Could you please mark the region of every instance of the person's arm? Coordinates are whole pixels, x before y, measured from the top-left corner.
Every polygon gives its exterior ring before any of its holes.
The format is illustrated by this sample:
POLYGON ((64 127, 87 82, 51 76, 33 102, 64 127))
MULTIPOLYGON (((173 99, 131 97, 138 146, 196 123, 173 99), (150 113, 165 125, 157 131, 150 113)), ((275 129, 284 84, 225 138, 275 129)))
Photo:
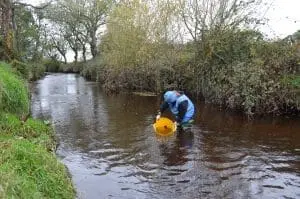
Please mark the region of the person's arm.
POLYGON ((178 106, 178 114, 176 118, 176 120, 177 124, 181 124, 182 121, 187 111, 188 105, 188 100, 184 100, 186 101, 182 101, 178 106))
POLYGON ((169 108, 169 104, 168 103, 164 101, 160 106, 160 110, 159 110, 161 114, 166 110, 169 108))

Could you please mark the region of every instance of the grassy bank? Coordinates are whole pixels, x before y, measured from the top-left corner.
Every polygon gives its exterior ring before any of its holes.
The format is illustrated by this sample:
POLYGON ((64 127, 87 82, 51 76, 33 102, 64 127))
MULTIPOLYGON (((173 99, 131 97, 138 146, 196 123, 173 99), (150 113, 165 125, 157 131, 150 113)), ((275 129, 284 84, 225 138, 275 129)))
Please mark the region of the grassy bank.
POLYGON ((24 117, 29 112, 29 105, 28 92, 24 80, 14 73, 15 72, 8 64, 0 63, 0 198, 75 198, 75 193, 71 181, 67 174, 66 168, 55 157, 55 145, 54 133, 51 127, 47 126, 43 122, 29 118, 24 117))
POLYGON ((57 161, 54 151, 55 149, 55 143, 53 137, 53 133, 52 129, 44 124, 40 121, 29 119, 25 122, 20 121, 16 116, 2 113, 0 116, 0 131, 1 129, 0 140, 0 198, 74 198, 75 194, 72 186, 71 181, 67 175, 65 167, 57 161))

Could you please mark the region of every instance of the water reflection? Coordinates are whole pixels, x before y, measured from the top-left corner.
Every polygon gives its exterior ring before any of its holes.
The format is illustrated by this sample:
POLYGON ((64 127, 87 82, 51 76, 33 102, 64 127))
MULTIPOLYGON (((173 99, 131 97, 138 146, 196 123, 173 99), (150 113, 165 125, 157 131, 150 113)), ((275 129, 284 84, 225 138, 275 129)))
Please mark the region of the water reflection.
POLYGON ((70 74, 52 74, 32 85, 32 113, 34 117, 51 120, 60 140, 60 145, 57 153, 70 170, 79 193, 79 198, 245 198, 300 198, 300 119, 293 119, 279 118, 275 119, 265 118, 249 122, 239 114, 222 111, 215 107, 199 104, 197 113, 196 124, 192 129, 192 133, 174 135, 166 140, 160 140, 154 135, 152 127, 154 113, 159 104, 159 97, 143 97, 129 94, 113 95, 105 95, 97 84, 85 81, 82 77, 70 74))
POLYGON ((189 132, 185 133, 181 132, 183 133, 178 134, 173 142, 169 142, 169 140, 166 140, 159 145, 159 148, 162 156, 165 157, 164 164, 164 165, 171 166, 184 165, 187 161, 188 163, 188 150, 192 149, 193 141, 193 133, 189 132), (171 146, 168 145, 170 144, 171 146))

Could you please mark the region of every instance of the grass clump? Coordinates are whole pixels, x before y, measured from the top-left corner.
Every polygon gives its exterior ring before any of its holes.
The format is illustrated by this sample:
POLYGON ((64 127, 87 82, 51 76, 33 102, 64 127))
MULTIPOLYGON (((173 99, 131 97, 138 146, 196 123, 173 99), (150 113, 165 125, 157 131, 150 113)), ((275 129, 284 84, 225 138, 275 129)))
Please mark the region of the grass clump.
POLYGON ((25 122, 19 120, 16 116, 9 114, 0 113, 0 119, 1 123, 0 126, 1 135, 9 135, 15 138, 22 139, 26 139, 32 142, 32 143, 40 145, 44 147, 49 151, 54 151, 55 147, 55 140, 53 130, 46 125, 41 121, 30 118, 25 122))
POLYGON ((65 167, 59 162, 57 160, 54 153, 52 152, 55 147, 55 143, 53 137, 53 130, 42 122, 37 120, 29 119, 25 122, 18 121, 18 118, 10 114, 0 113, 0 188, 0 198, 75 198, 75 193, 71 181, 67 175, 65 167))
POLYGON ((24 81, 20 77, 13 73, 12 68, 11 70, 10 65, 3 63, 0 62, 0 111, 8 112, 17 114, 21 115, 26 114, 28 114, 29 110, 29 103, 28 88, 24 85, 26 85, 24 81))

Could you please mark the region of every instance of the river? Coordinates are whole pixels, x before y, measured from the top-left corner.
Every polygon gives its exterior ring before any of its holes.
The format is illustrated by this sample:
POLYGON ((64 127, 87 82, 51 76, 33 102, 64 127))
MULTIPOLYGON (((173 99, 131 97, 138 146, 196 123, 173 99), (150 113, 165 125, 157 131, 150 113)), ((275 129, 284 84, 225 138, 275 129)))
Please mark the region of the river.
POLYGON ((78 198, 86 199, 119 198, 131 199, 156 198, 176 199, 197 198, 300 198, 300 119, 284 118, 262 118, 249 121, 241 115, 197 102, 197 113, 196 122, 191 133, 175 136, 165 139, 161 139, 155 136, 152 127, 154 115, 159 105, 159 97, 140 96, 132 94, 109 95, 102 91, 100 86, 96 83, 86 81, 78 75, 72 74, 49 74, 42 79, 31 84, 32 105, 31 110, 33 117, 51 121, 56 132, 59 142, 57 153, 63 163, 68 167, 78 194, 78 198))

